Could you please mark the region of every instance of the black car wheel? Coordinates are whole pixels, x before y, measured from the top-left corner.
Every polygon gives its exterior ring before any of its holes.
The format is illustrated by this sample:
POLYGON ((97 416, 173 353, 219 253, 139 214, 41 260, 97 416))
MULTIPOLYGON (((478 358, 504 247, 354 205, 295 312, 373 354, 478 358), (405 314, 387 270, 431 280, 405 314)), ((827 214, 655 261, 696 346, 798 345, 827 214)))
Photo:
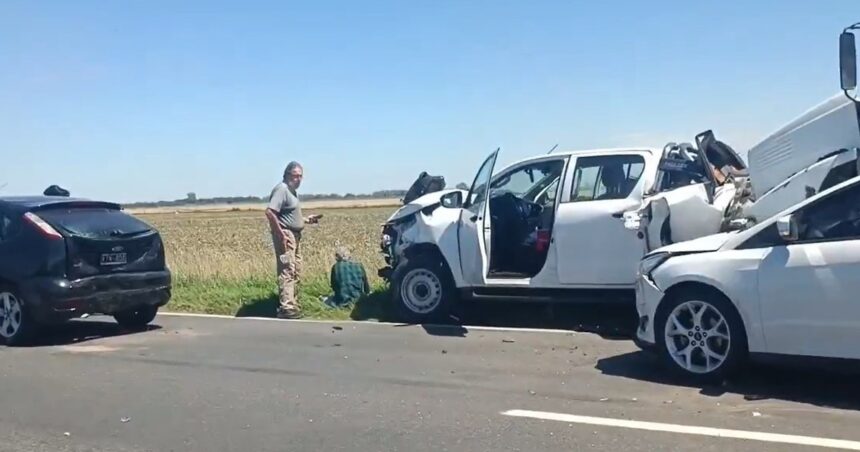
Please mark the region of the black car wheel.
POLYGON ((392 283, 393 300, 399 315, 403 320, 412 323, 423 323, 446 320, 452 306, 456 300, 455 288, 451 277, 443 262, 439 259, 431 256, 413 256, 402 260, 392 274, 392 283))
POLYGON ((27 309, 20 296, 11 288, 0 286, 0 339, 7 345, 13 346, 23 344, 32 338, 32 334, 35 329, 35 323, 27 311, 27 309))
POLYGON ((118 324, 124 327, 133 328, 140 328, 144 327, 154 320, 158 310, 158 306, 144 306, 131 310, 115 314, 114 317, 118 324))

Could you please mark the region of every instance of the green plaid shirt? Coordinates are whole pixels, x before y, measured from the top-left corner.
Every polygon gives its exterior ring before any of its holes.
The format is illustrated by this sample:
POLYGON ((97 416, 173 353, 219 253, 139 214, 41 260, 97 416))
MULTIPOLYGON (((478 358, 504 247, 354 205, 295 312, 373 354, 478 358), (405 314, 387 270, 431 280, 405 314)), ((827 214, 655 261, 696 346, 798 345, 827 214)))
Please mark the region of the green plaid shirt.
POLYGON ((335 263, 331 270, 331 286, 334 292, 333 302, 338 305, 343 305, 355 301, 363 295, 370 292, 370 288, 364 267, 359 263, 347 260, 335 263))

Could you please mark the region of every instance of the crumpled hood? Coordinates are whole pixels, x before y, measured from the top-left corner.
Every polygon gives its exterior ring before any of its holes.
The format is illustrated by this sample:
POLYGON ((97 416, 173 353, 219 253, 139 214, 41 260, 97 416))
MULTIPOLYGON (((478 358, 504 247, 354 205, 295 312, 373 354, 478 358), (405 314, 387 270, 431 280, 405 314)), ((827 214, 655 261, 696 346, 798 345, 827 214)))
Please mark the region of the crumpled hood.
POLYGON ((458 191, 463 192, 463 198, 465 199, 467 192, 459 189, 447 189, 426 194, 401 207, 392 214, 385 222, 391 222, 396 221, 414 214, 423 209, 441 203, 441 198, 446 194, 458 191))
POLYGON ((683 242, 675 243, 655 250, 654 253, 661 252, 665 252, 681 254, 705 252, 710 252, 715 251, 722 247, 736 232, 726 232, 724 233, 714 234, 683 242))

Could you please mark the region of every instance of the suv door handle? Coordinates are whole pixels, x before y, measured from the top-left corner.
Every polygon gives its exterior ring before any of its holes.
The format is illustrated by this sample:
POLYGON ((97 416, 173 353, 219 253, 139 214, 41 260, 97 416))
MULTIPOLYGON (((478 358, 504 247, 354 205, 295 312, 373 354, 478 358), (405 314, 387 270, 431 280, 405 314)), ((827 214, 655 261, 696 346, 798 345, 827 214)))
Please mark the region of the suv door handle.
POLYGON ((614 218, 619 218, 619 219, 623 217, 624 212, 615 212, 617 213, 613 213, 610 215, 614 218))

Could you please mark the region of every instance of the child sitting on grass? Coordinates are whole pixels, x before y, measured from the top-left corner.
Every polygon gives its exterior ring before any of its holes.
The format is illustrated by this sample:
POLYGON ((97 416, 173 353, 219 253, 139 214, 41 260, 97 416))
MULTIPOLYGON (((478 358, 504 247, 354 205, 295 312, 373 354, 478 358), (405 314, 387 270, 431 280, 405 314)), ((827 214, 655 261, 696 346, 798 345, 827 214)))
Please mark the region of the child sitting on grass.
POLYGON ((337 247, 335 255, 336 263, 331 267, 330 283, 334 294, 325 299, 325 304, 333 308, 337 308, 345 306, 356 301, 362 296, 370 292, 370 288, 365 270, 362 264, 351 260, 348 248, 342 247, 337 247))

